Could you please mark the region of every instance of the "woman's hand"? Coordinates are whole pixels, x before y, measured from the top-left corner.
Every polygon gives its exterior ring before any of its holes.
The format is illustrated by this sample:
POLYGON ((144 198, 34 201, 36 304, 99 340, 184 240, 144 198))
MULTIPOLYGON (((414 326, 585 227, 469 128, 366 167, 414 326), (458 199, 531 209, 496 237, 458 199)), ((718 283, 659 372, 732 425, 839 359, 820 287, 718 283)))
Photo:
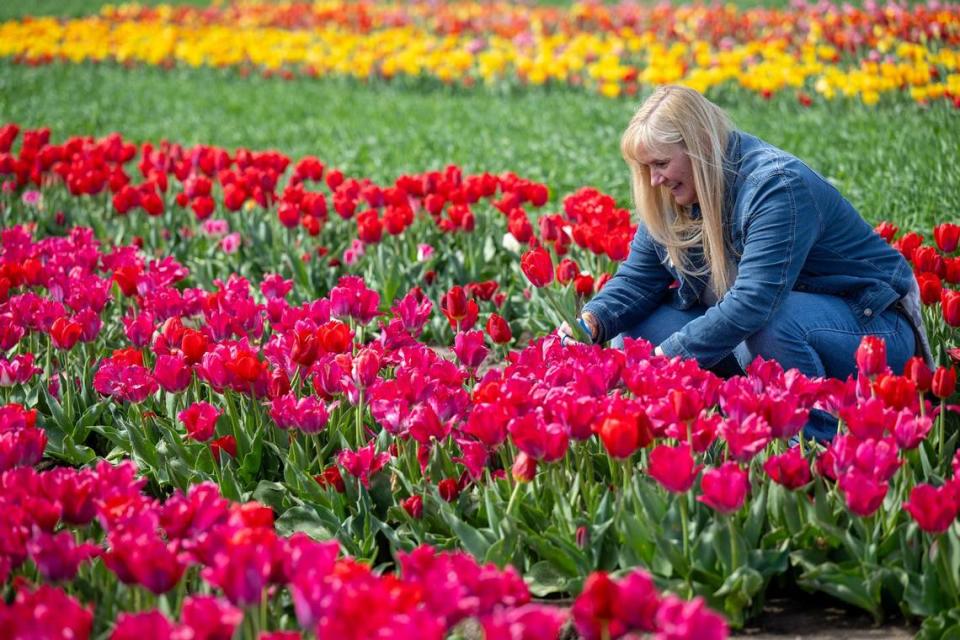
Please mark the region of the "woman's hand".
MULTIPOLYGON (((580 316, 583 322, 586 326, 590 335, 591 341, 595 341, 599 331, 599 325, 595 316, 589 312, 585 312, 580 316)), ((561 343, 564 346, 572 344, 583 344, 575 339, 573 331, 567 322, 563 322, 557 332, 560 337, 561 343)))

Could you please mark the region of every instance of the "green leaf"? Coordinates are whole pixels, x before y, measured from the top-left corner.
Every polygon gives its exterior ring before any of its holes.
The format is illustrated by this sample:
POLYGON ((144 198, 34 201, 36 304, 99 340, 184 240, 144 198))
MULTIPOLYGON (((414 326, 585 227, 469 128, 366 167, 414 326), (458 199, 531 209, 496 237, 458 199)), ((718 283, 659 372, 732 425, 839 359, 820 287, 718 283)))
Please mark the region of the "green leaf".
POLYGON ((433 502, 438 503, 441 516, 445 522, 459 539, 465 549, 478 560, 485 558, 494 539, 492 532, 487 535, 458 518, 449 505, 441 499, 435 498, 433 502))
POLYGON ((561 571, 551 563, 547 561, 540 561, 533 565, 526 573, 524 578, 532 594, 538 597, 542 597, 554 594, 567 592, 567 587, 570 579, 561 571))
POLYGON ((328 523, 323 520, 317 510, 309 506, 294 506, 283 513, 275 522, 275 527, 278 533, 284 536, 289 536, 297 532, 302 532, 317 540, 331 540, 337 538, 328 526, 328 523))
POLYGON ((802 587, 821 591, 868 612, 879 621, 882 617, 882 611, 879 590, 872 590, 870 586, 879 587, 879 582, 869 580, 870 569, 867 570, 868 577, 865 581, 864 573, 858 562, 852 562, 842 567, 836 564, 828 562, 809 569, 798 578, 798 584, 802 587))
POLYGON ((270 507, 277 513, 282 512, 289 496, 289 492, 285 486, 279 483, 266 480, 261 480, 257 485, 252 496, 254 500, 270 507))

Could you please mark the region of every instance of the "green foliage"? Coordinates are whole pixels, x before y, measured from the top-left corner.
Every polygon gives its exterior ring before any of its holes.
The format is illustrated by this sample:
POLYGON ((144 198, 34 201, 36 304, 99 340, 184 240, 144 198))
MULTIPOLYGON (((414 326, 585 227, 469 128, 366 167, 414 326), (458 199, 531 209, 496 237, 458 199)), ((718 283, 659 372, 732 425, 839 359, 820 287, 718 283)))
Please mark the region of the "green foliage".
MULTIPOLYGON (((102 135, 117 130, 133 140, 215 144, 229 148, 276 149, 295 157, 312 154, 348 173, 391 183, 398 175, 459 164, 468 172, 512 172, 550 185, 554 202, 580 186, 596 186, 626 204, 629 197, 628 175, 618 150, 619 137, 639 100, 609 100, 565 88, 509 90, 448 88, 430 82, 362 83, 338 79, 285 81, 254 76, 243 78, 234 71, 143 68, 130 71, 111 64, 27 68, 0 61, 0 121, 15 121, 26 126, 51 126, 57 139, 79 134, 102 135)), ((960 209, 960 165, 952 161, 960 131, 960 113, 944 104, 921 107, 904 98, 885 99, 876 108, 841 100, 802 108, 788 92, 767 101, 745 91, 729 88, 712 95, 743 129, 795 154, 833 182, 872 223, 886 218, 929 235, 932 223, 955 217, 960 209)))

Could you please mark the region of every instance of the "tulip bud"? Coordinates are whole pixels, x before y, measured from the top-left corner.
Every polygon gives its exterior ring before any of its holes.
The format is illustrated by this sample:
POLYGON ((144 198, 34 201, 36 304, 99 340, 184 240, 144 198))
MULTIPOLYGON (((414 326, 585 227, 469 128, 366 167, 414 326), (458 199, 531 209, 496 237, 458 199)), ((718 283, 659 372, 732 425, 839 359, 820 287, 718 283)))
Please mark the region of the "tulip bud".
POLYGON ((405 499, 401 502, 401 505, 406 512, 414 519, 418 519, 422 518, 423 512, 423 500, 421 496, 417 495, 418 496, 412 496, 405 499))
POLYGON ((933 375, 931 389, 934 395, 941 399, 949 398, 956 391, 957 375, 956 370, 952 367, 939 367, 933 375))
POLYGON ((872 377, 884 371, 886 364, 886 346, 883 339, 875 336, 868 336, 863 337, 859 346, 856 352, 856 361, 859 371, 864 375, 868 377, 872 377))
POLYGON ((523 452, 519 452, 512 466, 512 475, 517 482, 529 482, 533 480, 536 474, 537 468, 537 461, 523 452))

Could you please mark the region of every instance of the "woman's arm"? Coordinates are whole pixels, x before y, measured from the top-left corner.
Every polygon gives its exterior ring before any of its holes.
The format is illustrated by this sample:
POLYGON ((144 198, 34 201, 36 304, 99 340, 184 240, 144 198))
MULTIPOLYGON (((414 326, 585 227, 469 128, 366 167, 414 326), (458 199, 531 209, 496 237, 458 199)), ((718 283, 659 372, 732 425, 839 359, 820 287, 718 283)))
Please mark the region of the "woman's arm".
POLYGON ((621 264, 613 277, 593 299, 584 306, 582 315, 590 327, 596 325, 597 330, 594 336, 594 342, 606 341, 638 323, 656 308, 674 277, 661 263, 654 246, 653 241, 643 224, 640 224, 632 241, 627 259, 621 264))
POLYGON ((796 171, 777 168, 745 188, 742 198, 735 206, 741 209, 744 225, 744 249, 738 265, 737 278, 729 291, 703 315, 666 339, 660 346, 665 355, 695 358, 703 367, 713 366, 732 351, 738 344, 761 328, 769 321, 793 286, 821 230, 821 218, 808 186, 796 171))

